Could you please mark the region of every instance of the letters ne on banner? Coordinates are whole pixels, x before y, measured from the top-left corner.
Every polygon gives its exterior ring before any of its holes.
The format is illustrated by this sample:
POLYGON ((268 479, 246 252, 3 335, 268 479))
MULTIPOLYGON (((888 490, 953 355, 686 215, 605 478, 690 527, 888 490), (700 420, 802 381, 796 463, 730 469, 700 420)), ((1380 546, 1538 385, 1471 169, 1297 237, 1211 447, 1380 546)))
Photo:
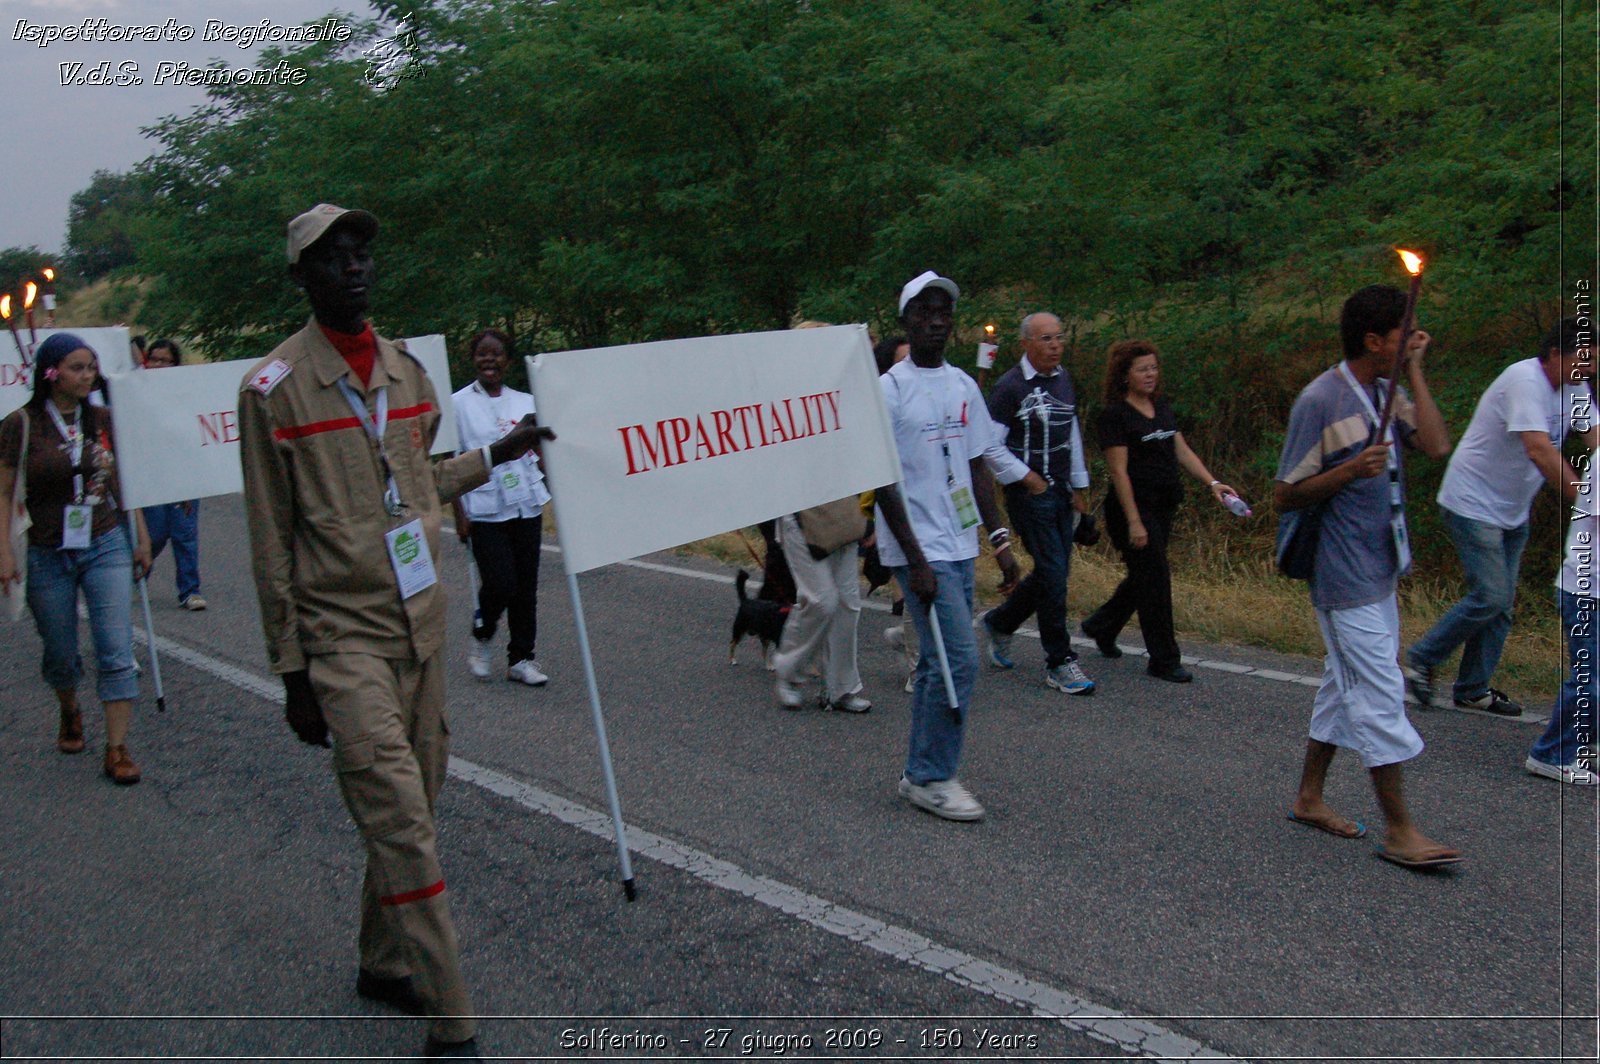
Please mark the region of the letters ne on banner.
MULTIPOLYGON (((29 342, 29 333, 24 323, 17 326, 25 349, 29 349, 28 363, 25 367, 8 330, 0 325, 0 417, 4 417, 23 405, 31 397, 35 373, 31 348, 38 346, 29 342)), ((101 374, 107 376, 127 371, 132 365, 129 343, 129 331, 124 327, 99 327, 95 328, 61 328, 39 329, 36 334, 39 344, 55 333, 69 332, 81 338, 95 353, 101 374)))
MULTIPOLYGON (((256 359, 118 373, 109 382, 114 412, 113 427, 124 506, 137 508, 242 491, 237 412, 238 393, 245 373, 256 359)), ((422 363, 432 381, 440 403, 441 421, 432 450, 435 454, 453 452, 458 446, 444 337, 437 334, 405 340, 407 348, 422 363)), ((123 329, 122 351, 127 352, 126 333, 123 329)))
POLYGON ((555 502, 565 565, 573 574, 742 527, 900 480, 899 462, 864 324, 777 332, 710 337, 539 355, 528 360, 540 422, 557 433, 543 448, 555 502))

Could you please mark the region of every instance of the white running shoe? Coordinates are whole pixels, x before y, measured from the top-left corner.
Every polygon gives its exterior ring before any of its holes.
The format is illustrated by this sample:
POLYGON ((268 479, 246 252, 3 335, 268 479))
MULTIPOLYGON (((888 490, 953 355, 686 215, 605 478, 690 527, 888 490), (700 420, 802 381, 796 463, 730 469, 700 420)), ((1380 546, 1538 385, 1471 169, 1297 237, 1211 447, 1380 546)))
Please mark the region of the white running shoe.
POLYGON ((915 785, 903 775, 899 782, 899 793, 912 804, 942 818, 954 821, 976 821, 984 816, 984 808, 957 779, 932 781, 925 785, 915 785))
POLYGON ((1584 786, 1594 786, 1600 781, 1595 772, 1576 761, 1568 765, 1551 765, 1530 756, 1525 760, 1525 768, 1529 773, 1557 780, 1563 783, 1584 786))
POLYGON ((493 643, 488 640, 481 640, 474 638, 469 649, 469 668, 473 676, 480 681, 486 681, 491 678, 493 670, 493 643))
POLYGON ((1084 672, 1077 660, 1071 659, 1053 668, 1045 668, 1045 681, 1048 686, 1071 695, 1085 696, 1094 694, 1096 684, 1084 672))
POLYGON ((859 693, 852 693, 830 703, 830 708, 836 711, 851 713, 867 713, 872 707, 872 702, 859 693))
POLYGON ((903 625, 893 625, 885 628, 883 633, 885 641, 890 647, 901 649, 905 647, 904 629, 903 625))
POLYGON ((801 686, 786 680, 780 676, 775 683, 775 692, 777 700, 783 708, 793 710, 801 708, 805 700, 805 696, 801 686))
POLYGON ((534 659, 529 658, 510 666, 507 671, 507 681, 518 682, 531 686, 542 686, 548 682, 549 677, 539 669, 534 659))

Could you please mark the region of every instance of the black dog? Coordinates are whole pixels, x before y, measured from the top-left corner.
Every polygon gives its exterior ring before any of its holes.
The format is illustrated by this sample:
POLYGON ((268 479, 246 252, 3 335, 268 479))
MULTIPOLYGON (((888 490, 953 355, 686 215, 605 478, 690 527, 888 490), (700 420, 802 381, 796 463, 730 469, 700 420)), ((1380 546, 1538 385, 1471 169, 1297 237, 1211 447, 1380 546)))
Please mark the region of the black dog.
POLYGON ((736 577, 738 607, 732 630, 730 645, 730 664, 736 664, 736 647, 747 634, 758 638, 763 647, 767 668, 772 669, 771 656, 780 639, 790 609, 788 605, 749 597, 745 591, 749 574, 741 568, 736 577))

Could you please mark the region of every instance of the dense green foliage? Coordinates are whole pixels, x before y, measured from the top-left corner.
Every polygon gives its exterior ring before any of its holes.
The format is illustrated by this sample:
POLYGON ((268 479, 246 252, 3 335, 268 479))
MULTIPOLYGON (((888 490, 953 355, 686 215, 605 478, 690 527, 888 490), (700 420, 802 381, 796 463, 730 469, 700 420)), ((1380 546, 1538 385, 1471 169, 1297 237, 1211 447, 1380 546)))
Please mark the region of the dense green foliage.
MULTIPOLYGON (((1449 421, 1459 434, 1482 387, 1564 310, 1577 277, 1592 277, 1594 249, 1593 5, 1471 0, 1278 0, 956 0, 936 5, 905 0, 558 0, 544 4, 434 0, 382 7, 393 17, 415 10, 423 74, 378 90, 364 80, 363 38, 289 54, 312 73, 304 85, 218 89, 210 107, 155 129, 162 150, 140 170, 139 266, 155 283, 146 317, 222 356, 255 355, 305 315, 281 259, 284 220, 320 199, 366 207, 384 220, 376 317, 386 332, 464 334, 497 324, 533 350, 787 326, 798 316, 892 327, 893 296, 906 277, 932 267, 961 281, 963 329, 1053 308, 1075 337, 1069 363, 1096 406, 1102 351, 1110 340, 1137 333, 1157 340, 1190 439, 1218 471, 1263 498, 1294 392, 1337 355, 1334 322, 1343 295, 1371 280, 1402 281, 1393 245, 1419 247, 1430 259, 1421 321, 1439 340, 1429 364, 1449 421)), ((1418 538, 1437 560, 1442 548, 1427 497, 1438 475, 1417 463, 1418 538)))

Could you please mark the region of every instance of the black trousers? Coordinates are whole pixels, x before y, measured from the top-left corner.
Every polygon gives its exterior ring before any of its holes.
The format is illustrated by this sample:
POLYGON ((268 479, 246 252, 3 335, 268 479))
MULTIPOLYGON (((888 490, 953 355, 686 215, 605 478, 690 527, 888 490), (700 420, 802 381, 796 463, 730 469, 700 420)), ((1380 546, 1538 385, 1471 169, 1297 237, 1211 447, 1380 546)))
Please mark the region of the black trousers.
POLYGON ((538 578, 541 551, 542 519, 541 515, 530 518, 517 518, 500 522, 472 521, 470 528, 471 546, 479 571, 481 585, 479 595, 480 625, 473 630, 474 637, 483 640, 494 638, 501 615, 506 613, 510 633, 508 665, 535 657, 538 578))
POLYGON ((1107 501, 1105 512, 1107 532, 1120 551, 1127 567, 1127 574, 1108 601, 1083 622, 1084 631, 1096 638, 1114 638, 1137 612, 1141 631, 1149 656, 1149 669, 1163 671, 1181 664, 1181 654, 1175 638, 1171 586, 1171 572, 1167 554, 1175 507, 1140 503, 1139 515, 1148 535, 1147 546, 1135 550, 1128 543, 1128 521, 1118 500, 1113 494, 1107 501))

